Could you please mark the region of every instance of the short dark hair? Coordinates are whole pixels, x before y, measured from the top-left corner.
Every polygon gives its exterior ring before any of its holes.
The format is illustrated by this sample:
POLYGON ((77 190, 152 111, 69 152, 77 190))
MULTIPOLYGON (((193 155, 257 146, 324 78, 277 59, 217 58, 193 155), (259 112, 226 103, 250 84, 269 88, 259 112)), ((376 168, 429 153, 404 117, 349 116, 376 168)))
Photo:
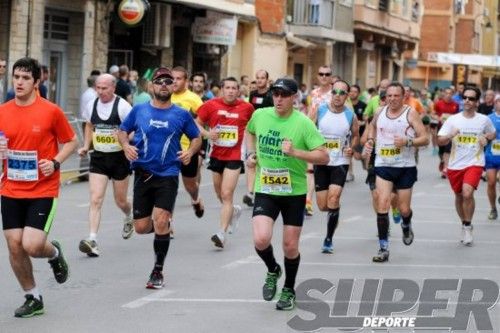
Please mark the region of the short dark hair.
POLYGON ((401 89, 401 92, 403 96, 405 93, 405 89, 403 85, 400 82, 394 81, 392 82, 388 85, 386 90, 388 90, 388 88, 392 87, 396 87, 401 89))
POLYGON ((95 69, 91 71, 90 75, 93 76, 97 76, 101 75, 101 71, 96 69, 95 69))
POLYGON ((472 86, 467 86, 463 88, 465 89, 464 90, 462 96, 464 95, 467 90, 471 90, 475 92, 477 101, 479 101, 479 100, 481 96, 481 90, 479 88, 472 86))
POLYGON ((359 85, 355 84, 351 85, 351 88, 356 88, 359 94, 361 91, 361 89, 359 85))
POLYGON ((25 58, 18 59, 14 64, 12 70, 12 74, 17 69, 18 69, 25 72, 30 72, 33 78, 34 78, 34 82, 36 82, 40 80, 41 74, 41 67, 39 63, 36 59, 28 57, 23 57, 25 58))
POLYGON ((223 87, 224 87, 224 86, 226 82, 226 81, 235 82, 236 82, 238 88, 239 90, 239 83, 235 77, 228 77, 221 80, 220 86, 223 87))
POLYGON ((340 82, 345 84, 347 87, 347 91, 351 90, 350 89, 350 87, 349 83, 344 80, 340 79, 338 80, 337 80, 334 82, 333 82, 332 86, 336 83, 340 82))
POLYGON ((201 72, 197 72, 193 73, 190 77, 189 81, 191 81, 191 82, 195 79, 193 78, 198 76, 203 78, 203 80, 204 84, 206 80, 205 79, 205 74, 201 72))

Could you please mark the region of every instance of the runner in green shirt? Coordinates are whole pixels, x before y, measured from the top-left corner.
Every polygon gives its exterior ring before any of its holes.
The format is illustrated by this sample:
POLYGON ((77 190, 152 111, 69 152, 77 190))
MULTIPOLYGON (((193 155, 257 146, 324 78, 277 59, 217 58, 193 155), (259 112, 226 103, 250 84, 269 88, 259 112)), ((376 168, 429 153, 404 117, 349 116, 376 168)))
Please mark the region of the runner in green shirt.
POLYGON ((274 222, 281 212, 283 220, 283 243, 285 274, 285 281, 280 298, 276 305, 277 310, 292 310, 295 305, 295 296, 294 285, 300 261, 298 245, 304 217, 305 199, 307 190, 306 177, 307 162, 315 164, 327 164, 330 158, 324 145, 325 141, 313 122, 299 111, 293 108, 298 88, 294 79, 280 78, 271 88, 273 96, 274 106, 257 110, 247 125, 247 164, 252 167, 256 166, 255 199, 252 219, 255 250, 269 268, 263 289, 263 298, 268 301, 272 300, 276 294, 277 282, 282 273, 280 265, 276 262, 271 244, 274 222))

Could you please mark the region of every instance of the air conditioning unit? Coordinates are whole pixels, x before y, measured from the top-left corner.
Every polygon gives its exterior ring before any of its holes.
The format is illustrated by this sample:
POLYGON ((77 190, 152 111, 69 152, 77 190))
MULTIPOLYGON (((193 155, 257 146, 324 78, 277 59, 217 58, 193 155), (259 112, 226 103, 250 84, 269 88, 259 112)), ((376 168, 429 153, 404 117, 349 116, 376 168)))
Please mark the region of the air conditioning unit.
POLYGON ((381 11, 387 12, 389 9, 389 0, 379 0, 379 5, 378 9, 381 11))
POLYGON ((150 12, 146 18, 143 26, 142 43, 146 47, 165 48, 170 47, 171 11, 172 13, 171 5, 164 3, 151 3, 151 7, 150 12))

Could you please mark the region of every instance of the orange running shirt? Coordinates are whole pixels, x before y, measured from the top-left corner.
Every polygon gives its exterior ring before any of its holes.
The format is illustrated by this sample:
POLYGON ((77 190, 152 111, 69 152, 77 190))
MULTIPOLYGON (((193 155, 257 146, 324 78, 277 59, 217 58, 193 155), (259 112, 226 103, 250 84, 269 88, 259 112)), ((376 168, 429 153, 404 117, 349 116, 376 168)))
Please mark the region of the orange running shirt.
POLYGON ((62 110, 56 105, 38 96, 30 106, 20 106, 15 104, 15 99, 0 105, 0 131, 3 131, 8 140, 9 158, 3 161, 4 171, 1 181, 1 195, 14 198, 53 198, 59 196, 60 170, 47 177, 43 175, 38 167, 38 161, 42 159, 52 160, 58 152, 58 144, 69 142, 75 135, 62 110), (11 168, 9 173, 9 164, 11 168))

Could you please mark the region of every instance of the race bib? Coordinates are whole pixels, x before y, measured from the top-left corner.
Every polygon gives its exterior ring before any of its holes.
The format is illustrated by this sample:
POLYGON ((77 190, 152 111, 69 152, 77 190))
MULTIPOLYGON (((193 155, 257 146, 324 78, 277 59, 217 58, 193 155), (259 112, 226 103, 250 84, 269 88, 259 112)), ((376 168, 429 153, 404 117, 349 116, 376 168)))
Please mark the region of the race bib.
POLYGON ((379 149, 377 153, 378 155, 385 163, 390 164, 394 164, 400 161, 401 159, 401 148, 398 148, 393 145, 385 145, 380 148, 379 149))
POLYGON ((218 138, 215 142, 214 144, 221 147, 233 147, 237 144, 238 140, 238 126, 228 125, 217 125, 218 134, 218 138))
POLYGON ((499 154, 500 156, 500 140, 496 139, 492 141, 491 145, 491 149, 492 155, 498 156, 499 154))
POLYGON ((326 138, 325 146, 329 152, 330 156, 337 156, 339 155, 341 151, 341 147, 340 138, 326 138))
POLYGON ((478 140, 478 136, 473 134, 460 134, 456 136, 455 141, 457 145, 458 148, 465 149, 475 149, 477 146, 478 140))
POLYGON ((15 181, 38 181, 38 164, 37 151, 29 151, 13 150, 9 150, 7 160, 7 179, 15 181))
POLYGON ((260 178, 261 192, 266 194, 279 193, 290 193, 292 192, 290 172, 288 168, 279 169, 263 168, 261 169, 260 178))
POLYGON ((113 152, 117 152, 122 150, 122 148, 118 141, 114 135, 115 129, 109 128, 95 128, 93 135, 93 144, 94 150, 101 152, 108 153, 113 152))

